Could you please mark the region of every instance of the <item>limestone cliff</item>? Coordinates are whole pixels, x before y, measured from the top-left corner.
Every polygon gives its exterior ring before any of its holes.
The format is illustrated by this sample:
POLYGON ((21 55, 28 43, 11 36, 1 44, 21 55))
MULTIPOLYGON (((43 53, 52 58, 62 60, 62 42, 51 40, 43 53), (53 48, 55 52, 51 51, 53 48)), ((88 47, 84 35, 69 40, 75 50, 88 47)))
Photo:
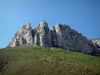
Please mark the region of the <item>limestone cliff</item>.
MULTIPOLYGON (((45 47, 56 47, 63 48, 67 50, 70 50, 80 52, 89 54, 93 54, 95 51, 95 55, 96 54, 98 50, 100 52, 97 47, 94 43, 92 43, 94 42, 89 40, 80 33, 79 33, 75 30, 70 28, 68 25, 62 24, 57 24, 50 29, 48 26, 48 23, 44 21, 41 22, 41 23, 36 26, 36 27, 32 29, 30 22, 29 24, 27 24, 23 25, 15 35, 14 37, 8 46, 11 47, 13 47, 27 44, 30 45, 37 46, 37 45, 45 47)), ((100 44, 97 46, 100 47, 100 44)))

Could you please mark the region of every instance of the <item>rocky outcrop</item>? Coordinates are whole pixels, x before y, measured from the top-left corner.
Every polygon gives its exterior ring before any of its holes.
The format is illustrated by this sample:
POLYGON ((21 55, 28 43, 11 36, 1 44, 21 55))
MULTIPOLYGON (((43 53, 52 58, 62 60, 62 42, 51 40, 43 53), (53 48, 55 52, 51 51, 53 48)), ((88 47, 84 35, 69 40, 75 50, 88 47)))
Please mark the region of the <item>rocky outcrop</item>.
POLYGON ((23 28, 19 28, 21 29, 17 32, 16 33, 14 37, 10 43, 9 46, 10 47, 20 46, 21 45, 28 44, 32 45, 33 43, 33 38, 32 34, 33 36, 31 24, 29 23, 24 25, 21 27, 23 28))
POLYGON ((98 45, 99 48, 100 46, 100 38, 96 39, 92 39, 92 41, 94 45, 98 45))
POLYGON ((100 46, 100 41, 98 42, 97 40, 95 44, 95 41, 91 41, 89 40, 80 33, 79 33, 75 30, 70 28, 68 25, 62 24, 57 24, 50 29, 49 30, 48 23, 44 21, 43 21, 39 24, 33 29, 32 28, 30 23, 28 24, 23 25, 23 26, 15 35, 13 39, 9 45, 7 46, 11 47, 18 46, 22 45, 27 44, 35 46, 40 45, 38 46, 49 47, 58 47, 63 48, 67 50, 70 50, 84 53, 91 54, 96 53, 95 51, 97 50, 98 51, 96 44, 99 46, 100 46))
POLYGON ((98 49, 94 50, 94 54, 99 55, 100 55, 100 38, 96 39, 93 39, 91 40, 94 45, 94 46, 98 49))
POLYGON ((39 32, 40 36, 40 46, 51 46, 51 33, 48 27, 48 23, 44 21, 40 23, 40 28, 39 32))
POLYGON ((94 50, 90 47, 92 46, 89 46, 90 43, 89 43, 87 38, 83 36, 81 36, 83 35, 77 32, 77 31, 72 29, 67 25, 58 24, 54 27, 53 31, 54 30, 53 34, 54 32, 54 36, 53 36, 55 40, 53 42, 57 44, 54 46, 58 47, 71 50, 74 51, 82 52, 83 53, 90 53, 94 50))

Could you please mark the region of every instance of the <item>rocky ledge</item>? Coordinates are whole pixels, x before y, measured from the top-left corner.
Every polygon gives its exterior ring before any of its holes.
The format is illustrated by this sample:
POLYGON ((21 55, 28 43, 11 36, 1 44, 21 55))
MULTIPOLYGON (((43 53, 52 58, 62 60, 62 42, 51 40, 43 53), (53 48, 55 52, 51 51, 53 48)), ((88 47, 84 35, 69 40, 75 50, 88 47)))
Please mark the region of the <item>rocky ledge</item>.
POLYGON ((57 47, 62 48, 64 49, 73 51, 78 52, 89 54, 98 55, 100 55, 100 39, 99 42, 96 40, 89 40, 80 33, 79 33, 75 30, 70 28, 68 25, 62 24, 57 24, 50 29, 48 26, 48 23, 44 21, 41 22, 41 23, 36 26, 36 27, 32 29, 31 24, 29 23, 22 26, 14 36, 12 40, 9 44, 8 47, 12 47, 24 45, 27 44, 25 45, 30 45, 37 46, 37 45, 45 47, 57 47))

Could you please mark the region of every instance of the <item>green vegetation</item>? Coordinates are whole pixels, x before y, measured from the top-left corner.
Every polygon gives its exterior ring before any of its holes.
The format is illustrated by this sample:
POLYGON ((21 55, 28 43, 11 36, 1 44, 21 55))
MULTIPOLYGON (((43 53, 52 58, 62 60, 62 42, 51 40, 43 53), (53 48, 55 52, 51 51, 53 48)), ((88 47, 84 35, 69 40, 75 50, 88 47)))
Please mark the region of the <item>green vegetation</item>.
POLYGON ((92 56, 81 53, 75 52, 67 51, 63 49, 57 48, 44 48, 40 47, 24 46, 19 46, 21 47, 10 48, 0 49, 0 74, 3 75, 100 75, 100 57, 98 56, 92 56))

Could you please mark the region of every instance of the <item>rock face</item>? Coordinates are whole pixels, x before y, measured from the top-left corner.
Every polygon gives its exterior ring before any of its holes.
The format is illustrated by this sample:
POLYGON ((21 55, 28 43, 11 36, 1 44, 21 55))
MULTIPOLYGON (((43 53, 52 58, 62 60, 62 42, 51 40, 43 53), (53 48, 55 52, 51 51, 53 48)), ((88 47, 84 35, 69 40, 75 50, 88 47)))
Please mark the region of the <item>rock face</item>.
POLYGON ((51 33, 48 27, 48 26, 47 22, 44 21, 40 23, 40 28, 39 32, 40 36, 40 46, 50 46, 51 44, 51 33))
POLYGON ((98 45, 99 48, 100 46, 100 38, 96 39, 94 39, 92 40, 93 44, 98 45))
POLYGON ((93 39, 92 42, 95 46, 95 47, 98 49, 94 50, 94 52, 96 55, 100 55, 100 38, 96 39, 93 39))
POLYGON ((16 33, 14 37, 8 46, 11 47, 19 46, 22 45, 27 44, 35 46, 40 45, 38 46, 49 47, 56 47, 63 48, 67 50, 70 50, 84 53, 91 54, 96 53, 97 55, 97 50, 99 54, 100 51, 98 47, 97 49, 97 44, 99 48, 100 46, 100 39, 98 42, 97 40, 93 41, 95 40, 91 41, 89 40, 80 33, 79 33, 75 30, 70 28, 68 25, 62 24, 57 24, 50 29, 49 30, 48 23, 44 21, 43 21, 39 24, 33 29, 32 28, 30 23, 28 24, 23 25, 21 29, 20 27, 20 30, 16 33))
POLYGON ((26 24, 21 27, 23 28, 19 28, 21 29, 17 32, 16 33, 14 37, 10 43, 9 46, 10 47, 20 46, 21 45, 28 44, 32 45, 33 43, 33 38, 32 34, 33 36, 32 29, 30 22, 29 24, 26 24))
POLYGON ((84 53, 92 53, 93 49, 92 50, 91 46, 89 46, 90 43, 86 37, 82 36, 82 34, 81 34, 76 31, 72 29, 68 26, 66 25, 58 24, 54 27, 53 27, 52 31, 51 29, 52 33, 53 40, 52 40, 55 45, 55 47, 58 47, 71 50, 74 51, 76 51, 84 53))

